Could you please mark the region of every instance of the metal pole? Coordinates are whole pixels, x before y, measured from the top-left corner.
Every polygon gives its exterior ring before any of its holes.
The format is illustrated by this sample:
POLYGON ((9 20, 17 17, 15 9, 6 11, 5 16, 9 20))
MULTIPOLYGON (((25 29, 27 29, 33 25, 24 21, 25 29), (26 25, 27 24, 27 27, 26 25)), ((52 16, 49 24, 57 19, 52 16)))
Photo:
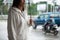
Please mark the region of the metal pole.
MULTIPOLYGON (((30 13, 30 20, 29 21, 30 21, 30 25, 32 25, 32 16, 31 15, 33 15, 30 13)), ((28 0, 28 5, 30 9, 30 0, 28 0)), ((31 12, 31 11, 30 11, 31 12)))
POLYGON ((55 12, 55 5, 56 1, 55 3, 56 0, 53 0, 54 7, 53 8, 53 12, 55 12))
POLYGON ((47 3, 47 14, 48 12, 48 1, 47 3))

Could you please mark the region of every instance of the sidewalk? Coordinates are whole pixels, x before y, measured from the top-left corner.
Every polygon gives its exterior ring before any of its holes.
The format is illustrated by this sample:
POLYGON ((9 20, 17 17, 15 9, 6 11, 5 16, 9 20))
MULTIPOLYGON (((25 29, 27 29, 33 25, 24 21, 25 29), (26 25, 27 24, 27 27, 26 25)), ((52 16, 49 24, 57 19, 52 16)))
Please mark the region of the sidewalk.
POLYGON ((0 20, 7 20, 8 16, 9 15, 0 15, 0 20))
MULTIPOLYGON (((28 40, 60 40, 60 30, 59 32, 57 36, 56 36, 49 34, 45 35, 43 31, 41 30, 42 26, 40 24, 35 31, 32 27, 32 25, 29 29, 29 31, 27 35, 28 35, 28 40)), ((0 20, 0 40, 8 40, 7 33, 7 20, 0 20)))
POLYGON ((0 20, 0 40, 8 40, 7 37, 7 21, 5 20, 0 20))

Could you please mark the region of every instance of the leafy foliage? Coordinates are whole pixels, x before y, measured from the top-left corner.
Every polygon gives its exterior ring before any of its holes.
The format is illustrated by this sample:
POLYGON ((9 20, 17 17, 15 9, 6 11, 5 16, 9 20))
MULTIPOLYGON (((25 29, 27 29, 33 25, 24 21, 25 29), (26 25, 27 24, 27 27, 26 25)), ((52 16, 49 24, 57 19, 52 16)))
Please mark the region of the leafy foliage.
POLYGON ((3 3, 3 0, 0 0, 0 5, 4 4, 3 3))
POLYGON ((0 16, 2 14, 7 15, 8 9, 8 5, 4 5, 3 1, 5 0, 0 0, 0 16))
POLYGON ((36 15, 37 13, 37 5, 32 3, 33 4, 29 5, 28 10, 28 14, 31 15, 36 15))

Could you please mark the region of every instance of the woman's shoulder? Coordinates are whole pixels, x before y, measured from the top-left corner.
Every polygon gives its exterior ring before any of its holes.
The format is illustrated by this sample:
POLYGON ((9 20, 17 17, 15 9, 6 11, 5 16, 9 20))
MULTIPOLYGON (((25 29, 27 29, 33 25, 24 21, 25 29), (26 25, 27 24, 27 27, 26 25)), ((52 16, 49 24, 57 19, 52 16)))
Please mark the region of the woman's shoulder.
POLYGON ((17 15, 18 12, 12 7, 11 6, 8 12, 9 14, 13 15, 17 15))

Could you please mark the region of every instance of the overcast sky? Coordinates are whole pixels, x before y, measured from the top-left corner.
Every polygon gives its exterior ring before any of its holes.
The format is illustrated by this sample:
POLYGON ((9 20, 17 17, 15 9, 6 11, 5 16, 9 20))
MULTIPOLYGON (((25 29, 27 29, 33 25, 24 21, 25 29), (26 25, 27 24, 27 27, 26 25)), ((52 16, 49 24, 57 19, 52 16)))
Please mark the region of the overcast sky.
MULTIPOLYGON (((52 1, 54 0, 32 0, 33 2, 34 3, 42 1, 47 1, 49 3, 47 4, 51 4, 54 5, 52 1)), ((37 10, 41 10, 39 9, 45 10, 46 8, 46 6, 44 5, 37 5, 37 10)), ((60 4, 60 0, 56 0, 56 2, 59 6, 60 4)))
MULTIPOLYGON (((52 4, 52 1, 54 0, 33 0, 33 4, 34 3, 42 1, 46 1, 50 4, 52 4)), ((57 4, 60 5, 60 0, 56 0, 57 4)))

